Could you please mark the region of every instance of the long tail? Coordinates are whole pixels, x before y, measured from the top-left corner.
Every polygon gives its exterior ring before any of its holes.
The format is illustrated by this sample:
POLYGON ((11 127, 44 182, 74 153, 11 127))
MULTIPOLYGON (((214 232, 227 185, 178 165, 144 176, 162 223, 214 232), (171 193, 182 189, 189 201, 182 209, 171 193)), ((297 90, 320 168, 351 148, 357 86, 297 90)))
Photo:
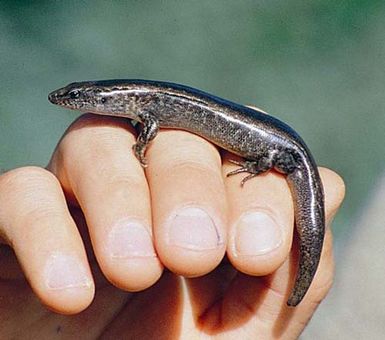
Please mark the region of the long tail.
POLYGON ((295 284, 291 294, 287 302, 287 306, 295 306, 299 304, 307 292, 317 270, 321 254, 323 244, 325 228, 324 197, 323 188, 317 168, 312 158, 307 155, 303 160, 302 165, 292 173, 287 176, 287 180, 289 184, 295 204, 295 219, 296 227, 299 237, 300 254, 299 263, 295 284))

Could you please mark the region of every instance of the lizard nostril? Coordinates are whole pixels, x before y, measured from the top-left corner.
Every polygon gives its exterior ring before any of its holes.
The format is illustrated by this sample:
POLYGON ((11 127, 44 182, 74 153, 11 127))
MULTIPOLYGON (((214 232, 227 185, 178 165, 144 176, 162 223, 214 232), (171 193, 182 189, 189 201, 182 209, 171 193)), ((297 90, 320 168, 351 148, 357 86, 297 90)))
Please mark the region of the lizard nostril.
POLYGON ((51 92, 48 96, 48 99, 50 102, 55 104, 56 103, 57 95, 56 90, 55 92, 51 92))

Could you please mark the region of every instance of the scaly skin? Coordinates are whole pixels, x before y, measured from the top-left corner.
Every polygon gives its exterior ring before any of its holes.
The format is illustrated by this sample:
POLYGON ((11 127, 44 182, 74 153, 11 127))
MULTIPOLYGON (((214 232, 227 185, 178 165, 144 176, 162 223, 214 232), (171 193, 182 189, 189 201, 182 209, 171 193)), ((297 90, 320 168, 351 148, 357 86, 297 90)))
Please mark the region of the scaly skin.
POLYGON ((182 129, 196 134, 225 149, 246 159, 244 162, 235 162, 241 167, 228 175, 234 175, 241 172, 249 173, 242 183, 263 172, 274 169, 286 175, 294 201, 296 227, 299 235, 300 251, 299 267, 293 290, 287 302, 288 306, 296 306, 304 297, 315 275, 321 255, 325 228, 323 188, 315 162, 304 142, 293 129, 279 120, 263 113, 186 86, 158 81, 138 80, 109 80, 73 83, 50 94, 48 99, 53 103, 71 109, 98 114, 124 117, 140 122, 143 127, 133 148, 135 155, 143 166, 147 166, 145 155, 146 147, 157 134, 159 127, 182 129))

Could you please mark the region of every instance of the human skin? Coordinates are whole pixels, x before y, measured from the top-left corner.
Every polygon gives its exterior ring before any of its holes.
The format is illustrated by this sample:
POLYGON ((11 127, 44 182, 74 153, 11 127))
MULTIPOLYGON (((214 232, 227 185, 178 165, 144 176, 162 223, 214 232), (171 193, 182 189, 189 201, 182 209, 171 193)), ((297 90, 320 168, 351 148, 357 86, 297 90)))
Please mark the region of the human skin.
POLYGON ((7 338, 20 338, 27 335, 32 338, 70 338, 74 336, 85 338, 166 339, 226 338, 259 339, 294 339, 299 335, 332 284, 334 267, 330 224, 344 197, 343 180, 331 170, 319 168, 324 187, 327 228, 322 256, 316 276, 304 300, 295 308, 285 306, 294 281, 298 254, 293 233, 294 222, 292 198, 284 176, 272 171, 255 178, 240 187, 241 176, 225 177, 237 167, 228 161, 236 156, 222 152, 201 137, 182 131, 162 130, 148 149, 147 156, 149 167, 144 170, 130 150, 137 134, 125 120, 83 114, 68 130, 59 143, 47 168, 27 167, 12 170, 0 176, 0 234, 2 238, 0 249, 0 336, 7 338))

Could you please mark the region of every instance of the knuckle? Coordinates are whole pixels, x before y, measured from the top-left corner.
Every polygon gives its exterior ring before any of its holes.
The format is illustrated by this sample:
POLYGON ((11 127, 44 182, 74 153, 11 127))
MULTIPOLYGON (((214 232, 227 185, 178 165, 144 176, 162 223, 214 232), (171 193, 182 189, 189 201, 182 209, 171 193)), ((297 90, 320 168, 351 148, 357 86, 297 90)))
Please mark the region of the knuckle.
POLYGON ((35 229, 37 225, 51 227, 56 222, 62 220, 63 212, 58 207, 52 195, 52 191, 55 191, 59 186, 57 179, 48 171, 42 168, 36 167, 22 167, 8 172, 0 177, 0 220, 7 238, 11 244, 16 235, 20 235, 23 237, 30 235, 29 230, 35 229))
POLYGON ((148 169, 151 175, 161 176, 163 178, 168 178, 183 175, 196 176, 199 178, 203 176, 203 178, 208 177, 222 181, 221 159, 218 153, 209 154, 200 148, 188 147, 179 145, 176 150, 169 152, 158 152, 154 154, 150 148, 148 156, 150 166, 148 169))
POLYGON ((61 154, 62 160, 67 161, 73 158, 78 159, 90 157, 94 157, 103 158, 108 156, 111 152, 124 146, 129 151, 129 146, 134 140, 135 132, 134 128, 130 125, 126 119, 115 117, 100 116, 92 114, 85 114, 76 119, 68 128, 64 135, 58 144, 54 154, 61 154))
POLYGON ((311 299, 313 303, 318 304, 322 302, 325 298, 331 289, 333 285, 334 279, 334 275, 330 275, 328 279, 324 280, 322 285, 317 285, 314 289, 311 296, 311 299))
POLYGON ((325 190, 326 203, 330 210, 333 211, 337 210, 341 204, 345 196, 345 192, 346 190, 344 181, 340 175, 333 171, 329 169, 325 168, 320 168, 320 172, 324 186, 325 190))
POLYGON ((142 169, 139 164, 130 162, 123 159, 119 159, 115 160, 111 159, 109 161, 103 162, 98 162, 94 164, 92 172, 82 171, 84 175, 88 177, 93 181, 97 181, 105 186, 110 186, 115 187, 119 186, 123 187, 142 186, 146 185, 145 177, 142 169))
POLYGON ((107 142, 109 138, 113 138, 116 134, 117 128, 122 130, 125 135, 129 130, 132 135, 136 135, 135 130, 128 120, 124 118, 99 115, 91 114, 84 114, 74 120, 67 130, 65 135, 71 135, 75 132, 82 131, 81 136, 85 135, 86 137, 92 136, 104 138, 107 142), (111 128, 113 128, 114 133, 112 133, 111 128))
POLYGON ((57 181, 55 176, 50 172, 46 169, 34 166, 23 167, 14 169, 7 172, 0 176, 0 192, 17 192, 21 190, 27 190, 33 187, 33 188, 42 183, 57 181))
POLYGON ((211 143, 201 137, 182 131, 174 131, 161 131, 151 147, 148 151, 149 157, 162 167, 167 168, 176 166, 182 163, 208 164, 214 168, 221 168, 221 158, 217 148, 211 143))
POLYGON ((128 197, 132 197, 133 194, 138 192, 142 193, 148 191, 148 187, 146 182, 141 179, 125 175, 116 175, 108 179, 103 187, 104 192, 105 190, 105 195, 108 195, 110 197, 115 197, 115 199, 123 199, 127 200, 128 197))
POLYGON ((53 222, 59 220, 63 218, 63 212, 59 210, 55 204, 50 204, 47 202, 38 201, 37 204, 31 205, 26 209, 22 216, 20 225, 22 228, 29 229, 30 226, 37 225, 45 225, 47 220, 50 227, 56 222, 53 222))

